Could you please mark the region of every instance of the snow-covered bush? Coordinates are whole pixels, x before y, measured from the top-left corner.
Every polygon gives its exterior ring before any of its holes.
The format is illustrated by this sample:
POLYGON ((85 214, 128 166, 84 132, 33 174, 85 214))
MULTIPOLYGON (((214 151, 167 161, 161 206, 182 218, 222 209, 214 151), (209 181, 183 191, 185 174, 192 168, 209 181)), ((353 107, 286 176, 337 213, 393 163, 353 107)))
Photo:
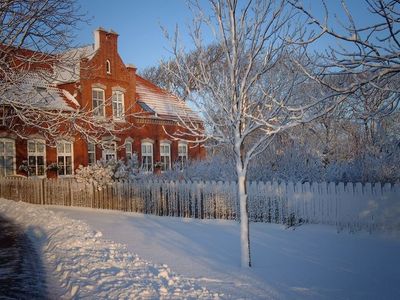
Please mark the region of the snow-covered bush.
POLYGON ((115 181, 131 179, 136 177, 138 173, 137 155, 135 153, 126 163, 122 160, 116 160, 112 159, 108 161, 102 160, 97 161, 95 164, 89 166, 83 167, 81 164, 76 171, 75 179, 79 182, 89 184, 94 184, 100 189, 109 184, 111 184, 115 181))
MULTIPOLYGON (((400 180, 400 146, 395 143, 388 145, 380 145, 378 150, 365 149, 361 155, 351 159, 334 159, 324 160, 325 157, 304 144, 295 144, 280 148, 273 148, 269 149, 256 158, 249 167, 248 176, 248 181, 261 181, 324 182, 389 182, 393 183, 400 180)), ((229 181, 234 180, 235 168, 225 151, 213 155, 209 154, 205 160, 189 161, 187 166, 182 171, 179 166, 174 166, 171 170, 158 174, 142 175, 170 180, 192 180, 215 181, 229 181)))
POLYGON ((171 169, 160 174, 148 174, 147 177, 155 177, 163 179, 172 180, 189 180, 196 181, 200 180, 209 181, 229 181, 234 180, 235 174, 235 170, 231 160, 229 160, 222 155, 218 155, 214 156, 210 156, 206 159, 202 160, 196 160, 188 161, 187 165, 182 169, 180 164, 173 165, 171 169))

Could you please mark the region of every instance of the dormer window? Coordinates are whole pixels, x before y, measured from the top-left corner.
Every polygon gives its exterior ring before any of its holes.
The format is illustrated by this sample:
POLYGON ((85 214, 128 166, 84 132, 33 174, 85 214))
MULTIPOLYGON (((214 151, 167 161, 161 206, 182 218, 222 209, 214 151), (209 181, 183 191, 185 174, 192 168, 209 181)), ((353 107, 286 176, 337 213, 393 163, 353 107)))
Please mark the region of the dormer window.
POLYGON ((106 72, 107 74, 111 74, 111 64, 109 60, 106 60, 106 72))

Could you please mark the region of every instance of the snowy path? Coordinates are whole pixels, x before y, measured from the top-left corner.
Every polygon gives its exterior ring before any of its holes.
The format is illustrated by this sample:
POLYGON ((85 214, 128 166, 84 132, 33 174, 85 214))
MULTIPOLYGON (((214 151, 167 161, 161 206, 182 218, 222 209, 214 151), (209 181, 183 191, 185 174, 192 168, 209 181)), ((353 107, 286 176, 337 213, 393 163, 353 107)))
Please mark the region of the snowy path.
POLYGON ((46 286, 46 276, 44 267, 40 258, 24 230, 11 220, 3 217, 0 213, 0 298, 19 299, 23 298, 40 299, 45 299, 49 298, 46 286))
MULTIPOLYGON (((42 207, 19 202, 0 199, 0 213, 13 220, 22 227, 25 232, 30 231, 32 241, 36 243, 43 243, 43 263, 49 266, 52 273, 61 284, 63 291, 60 295, 63 299, 79 298, 98 299, 209 299, 218 298, 218 294, 212 294, 193 280, 183 278, 175 274, 165 265, 156 265, 144 260, 127 250, 125 246, 103 238, 101 233, 94 231, 82 221, 74 220, 59 215, 42 207)), ((0 272, 0 278, 5 278, 0 272)))
POLYGON ((104 237, 126 245, 128 249, 142 257, 155 263, 166 264, 176 272, 186 277, 194 278, 204 286, 213 291, 221 292, 230 298, 271 299, 400 299, 400 239, 396 237, 381 236, 364 233, 351 234, 344 232, 338 234, 333 226, 304 225, 294 230, 286 230, 282 226, 269 224, 251 224, 252 247, 254 268, 244 271, 239 268, 239 226, 236 222, 220 220, 202 220, 171 218, 111 211, 50 206, 49 209, 60 212, 69 217, 84 220, 93 228, 102 232, 104 237))

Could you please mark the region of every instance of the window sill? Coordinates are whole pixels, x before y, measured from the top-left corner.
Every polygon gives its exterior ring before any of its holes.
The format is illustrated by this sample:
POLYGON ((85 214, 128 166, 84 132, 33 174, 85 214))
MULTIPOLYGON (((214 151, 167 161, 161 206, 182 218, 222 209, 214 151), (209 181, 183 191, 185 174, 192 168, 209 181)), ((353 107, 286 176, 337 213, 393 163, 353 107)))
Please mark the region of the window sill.
POLYGON ((126 119, 121 119, 113 118, 113 121, 119 123, 126 123, 127 122, 126 119))
POLYGON ((63 179, 75 178, 74 177, 74 175, 58 175, 58 178, 63 179))
POLYGON ((97 121, 103 121, 101 122, 106 121, 106 117, 104 116, 97 116, 93 115, 93 118, 97 121))

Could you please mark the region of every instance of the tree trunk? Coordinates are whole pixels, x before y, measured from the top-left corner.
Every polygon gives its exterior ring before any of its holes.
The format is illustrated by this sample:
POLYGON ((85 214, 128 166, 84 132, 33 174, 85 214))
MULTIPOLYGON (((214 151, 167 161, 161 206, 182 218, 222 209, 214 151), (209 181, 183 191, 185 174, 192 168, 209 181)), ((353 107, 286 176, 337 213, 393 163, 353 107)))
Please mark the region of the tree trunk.
POLYGON ((247 193, 246 182, 247 172, 243 168, 238 161, 237 165, 238 189, 238 195, 240 206, 240 224, 241 256, 241 267, 251 267, 250 242, 249 226, 248 209, 248 197, 247 193))

